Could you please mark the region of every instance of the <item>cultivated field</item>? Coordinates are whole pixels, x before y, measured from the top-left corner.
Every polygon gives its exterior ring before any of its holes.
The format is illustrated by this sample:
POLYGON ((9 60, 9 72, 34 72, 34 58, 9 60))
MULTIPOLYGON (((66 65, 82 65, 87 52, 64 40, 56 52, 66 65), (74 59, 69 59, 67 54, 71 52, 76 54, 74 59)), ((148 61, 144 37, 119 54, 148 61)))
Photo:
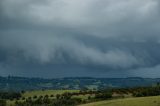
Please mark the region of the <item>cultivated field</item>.
POLYGON ((83 105, 78 105, 81 106, 160 106, 160 96, 155 96, 151 97, 148 97, 134 98, 121 99, 115 100, 111 100, 96 102, 83 105))

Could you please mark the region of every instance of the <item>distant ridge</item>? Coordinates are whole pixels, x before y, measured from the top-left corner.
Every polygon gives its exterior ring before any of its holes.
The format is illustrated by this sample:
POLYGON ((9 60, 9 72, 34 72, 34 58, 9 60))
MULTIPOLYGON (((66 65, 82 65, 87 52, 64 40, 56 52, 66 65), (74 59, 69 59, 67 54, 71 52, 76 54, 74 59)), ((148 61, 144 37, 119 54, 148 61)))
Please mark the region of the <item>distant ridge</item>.
POLYGON ((120 88, 131 87, 146 86, 150 86, 154 85, 159 82, 160 82, 160 78, 146 78, 136 77, 118 78, 102 78, 84 77, 75 77, 57 78, 50 79, 40 78, 32 78, 22 77, 12 76, 4 77, 0 76, 0 90, 6 91, 11 90, 15 91, 28 90, 33 90, 52 89, 82 89, 86 88, 91 89, 96 89, 115 88, 120 88))

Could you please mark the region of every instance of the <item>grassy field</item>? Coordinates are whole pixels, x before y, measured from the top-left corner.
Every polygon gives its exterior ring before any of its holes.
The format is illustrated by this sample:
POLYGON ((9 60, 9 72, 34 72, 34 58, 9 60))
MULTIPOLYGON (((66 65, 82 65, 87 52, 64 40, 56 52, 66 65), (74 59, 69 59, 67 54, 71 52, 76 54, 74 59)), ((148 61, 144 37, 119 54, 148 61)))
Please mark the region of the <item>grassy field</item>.
POLYGON ((40 90, 38 91, 28 91, 26 92, 21 96, 27 98, 28 97, 32 97, 36 95, 37 96, 42 96, 49 95, 47 96, 53 95, 62 94, 68 92, 72 92, 70 93, 75 92, 79 92, 79 90, 43 90, 45 91, 40 90))
MULTIPOLYGON (((79 90, 37 90, 35 91, 28 91, 23 94, 22 94, 22 98, 20 98, 19 102, 20 100, 21 102, 23 97, 24 98, 29 98, 29 97, 33 98, 35 96, 40 97, 38 96, 43 96, 48 95, 50 97, 52 95, 54 95, 53 99, 54 97, 55 99, 57 94, 62 94, 67 92, 67 93, 71 92, 71 93, 75 92, 79 92, 79 90)), ((16 100, 11 100, 13 101, 8 100, 7 102, 7 106, 13 105, 14 104, 16 100)))
MULTIPOLYGON (((134 98, 118 99, 113 100, 109 100, 97 102, 81 105, 78 106, 160 106, 160 96, 154 96, 152 97, 148 97, 134 98)), ((23 98, 30 98, 28 97, 34 98, 34 96, 41 97, 39 96, 43 96, 43 97, 47 95, 49 96, 49 98, 54 99, 55 99, 57 94, 62 94, 68 92, 79 92, 79 90, 41 90, 37 91, 28 91, 23 94, 22 93, 22 98, 21 97, 19 101, 24 101, 21 99, 23 98), (54 97, 50 97, 52 95, 54 95, 54 97)), ((88 97, 91 96, 89 97, 94 97, 94 95, 87 94, 85 95, 76 95, 72 97, 75 98, 81 98, 83 100, 87 100, 88 97)), ((16 100, 11 100, 13 101, 8 100, 7 103, 8 105, 6 106, 10 106, 10 105, 14 106, 14 104, 16 100)))
POLYGON ((155 96, 153 97, 148 97, 134 98, 121 99, 117 100, 111 100, 98 102, 86 104, 84 105, 78 105, 81 106, 160 106, 160 96, 155 96))

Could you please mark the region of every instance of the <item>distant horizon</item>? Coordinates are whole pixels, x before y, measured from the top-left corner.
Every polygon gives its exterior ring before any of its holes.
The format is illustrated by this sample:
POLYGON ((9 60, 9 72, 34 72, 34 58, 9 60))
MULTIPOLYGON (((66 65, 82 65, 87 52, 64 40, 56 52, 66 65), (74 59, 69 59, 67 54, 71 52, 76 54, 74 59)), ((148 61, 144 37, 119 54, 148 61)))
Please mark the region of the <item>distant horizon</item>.
POLYGON ((49 78, 45 77, 47 78, 43 77, 35 77, 37 76, 33 77, 21 76, 7 75, 9 76, 0 76, 1 77, 6 77, 4 78, 11 77, 24 78, 29 78, 42 79, 59 79, 63 78, 61 79, 65 78, 63 79, 68 78, 83 78, 81 79, 86 78, 93 78, 94 79, 95 78, 100 79, 98 78, 103 79, 103 78, 106 79, 123 79, 132 78, 136 78, 149 79, 147 78, 152 79, 160 79, 160 77, 155 78, 157 77, 154 78, 150 77, 137 77, 139 76, 131 77, 88 77, 90 76, 86 77, 88 76, 83 77, 85 76, 81 76, 77 77, 79 76, 75 77, 77 76, 69 77, 56 77, 58 78, 54 77, 53 78, 49 78))

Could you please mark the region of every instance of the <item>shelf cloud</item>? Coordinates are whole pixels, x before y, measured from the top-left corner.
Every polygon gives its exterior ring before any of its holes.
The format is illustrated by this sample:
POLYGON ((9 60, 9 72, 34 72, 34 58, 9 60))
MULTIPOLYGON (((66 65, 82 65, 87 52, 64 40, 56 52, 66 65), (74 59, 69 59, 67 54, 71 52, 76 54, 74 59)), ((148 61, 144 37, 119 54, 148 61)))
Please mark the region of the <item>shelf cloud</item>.
POLYGON ((159 0, 92 0, 20 0, 1 0, 0 5, 0 74, 5 75, 37 76, 48 77, 57 77, 76 76, 111 77, 135 76, 139 75, 143 77, 148 76, 152 73, 157 73, 152 75, 152 77, 157 77, 160 62, 160 29, 160 4, 159 0))

